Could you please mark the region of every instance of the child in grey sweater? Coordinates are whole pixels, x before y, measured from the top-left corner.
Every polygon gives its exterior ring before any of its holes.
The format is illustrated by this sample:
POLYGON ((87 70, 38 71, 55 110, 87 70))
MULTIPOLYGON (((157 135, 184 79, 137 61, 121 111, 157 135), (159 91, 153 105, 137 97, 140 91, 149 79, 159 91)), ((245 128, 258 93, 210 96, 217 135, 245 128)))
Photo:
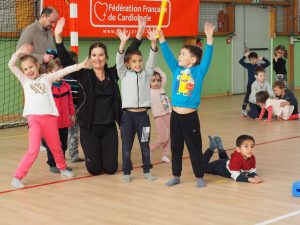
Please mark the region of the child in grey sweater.
POLYGON ((135 134, 137 133, 142 154, 143 170, 145 179, 152 181, 156 179, 150 172, 152 166, 150 160, 150 149, 149 145, 150 137, 150 122, 147 110, 151 107, 150 100, 150 81, 152 74, 153 74, 157 50, 156 41, 156 30, 147 29, 148 38, 151 42, 151 47, 148 59, 143 70, 143 58, 142 53, 138 50, 131 50, 124 53, 125 45, 131 35, 125 30, 117 30, 116 34, 121 40, 119 48, 117 53, 116 60, 118 75, 121 81, 121 86, 122 106, 123 112, 121 124, 122 150, 122 160, 123 180, 127 183, 131 183, 131 171, 133 168, 131 160, 131 152, 135 134))

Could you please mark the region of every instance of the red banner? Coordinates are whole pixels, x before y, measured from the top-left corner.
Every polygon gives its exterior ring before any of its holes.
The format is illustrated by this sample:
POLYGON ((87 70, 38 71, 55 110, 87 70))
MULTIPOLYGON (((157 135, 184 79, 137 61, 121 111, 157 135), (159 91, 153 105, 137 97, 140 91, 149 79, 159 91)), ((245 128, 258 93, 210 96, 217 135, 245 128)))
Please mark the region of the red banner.
MULTIPOLYGON (((138 16, 142 16, 146 18, 147 22, 147 27, 156 27, 159 19, 161 0, 77 0, 78 8, 78 17, 79 37, 116 37, 115 32, 117 28, 125 28, 133 34, 136 32, 137 26, 137 20, 138 16)), ((172 0, 174 1, 168 0, 162 26, 165 36, 194 36, 198 35, 199 0, 172 0)), ((54 0, 44 0, 44 6, 55 6, 61 15, 69 19, 69 12, 65 10, 68 8, 68 1, 61 1, 60 6, 57 7, 54 0)), ((66 29, 70 29, 67 26, 66 29)))

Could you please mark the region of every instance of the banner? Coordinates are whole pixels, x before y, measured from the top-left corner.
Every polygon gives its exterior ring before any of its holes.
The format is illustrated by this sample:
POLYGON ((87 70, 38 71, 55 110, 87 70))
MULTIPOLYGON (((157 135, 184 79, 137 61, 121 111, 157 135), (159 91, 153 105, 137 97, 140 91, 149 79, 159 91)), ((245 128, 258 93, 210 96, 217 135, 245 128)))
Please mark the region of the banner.
MULTIPOLYGON (((137 20, 138 16, 143 16, 147 21, 147 27, 156 27, 159 19, 161 0, 77 0, 78 8, 78 17, 79 37, 116 37, 115 32, 117 28, 126 28, 134 37, 137 27, 137 20)), ((190 0, 186 1, 180 0, 168 0, 162 26, 165 36, 198 36, 199 0, 190 0)), ((68 1, 62 1, 61 6, 57 8, 61 16, 68 18, 70 13, 65 11, 68 6, 68 1)), ((54 0, 44 0, 44 6, 55 6, 54 0)))

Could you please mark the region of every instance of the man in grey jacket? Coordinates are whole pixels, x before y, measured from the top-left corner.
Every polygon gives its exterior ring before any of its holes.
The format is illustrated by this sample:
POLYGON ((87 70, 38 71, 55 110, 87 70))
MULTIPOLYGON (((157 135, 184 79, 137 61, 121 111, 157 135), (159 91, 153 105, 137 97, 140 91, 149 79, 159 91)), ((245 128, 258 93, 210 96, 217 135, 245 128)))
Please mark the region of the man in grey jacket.
POLYGON ((33 46, 33 54, 38 60, 41 65, 44 66, 55 56, 52 54, 48 54, 46 50, 54 50, 54 41, 53 36, 52 29, 54 25, 57 21, 59 16, 57 10, 52 7, 47 7, 42 10, 40 18, 31 24, 26 27, 21 34, 20 38, 17 45, 17 49, 24 44, 27 43, 33 46))

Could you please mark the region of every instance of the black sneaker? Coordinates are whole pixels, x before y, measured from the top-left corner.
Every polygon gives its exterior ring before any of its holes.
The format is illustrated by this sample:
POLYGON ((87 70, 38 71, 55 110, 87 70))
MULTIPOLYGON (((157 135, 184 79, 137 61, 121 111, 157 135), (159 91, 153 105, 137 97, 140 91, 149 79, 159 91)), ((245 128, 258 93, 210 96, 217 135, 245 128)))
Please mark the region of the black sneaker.
POLYGON ((57 167, 53 166, 55 167, 50 167, 50 171, 53 173, 60 173, 60 171, 57 167))

